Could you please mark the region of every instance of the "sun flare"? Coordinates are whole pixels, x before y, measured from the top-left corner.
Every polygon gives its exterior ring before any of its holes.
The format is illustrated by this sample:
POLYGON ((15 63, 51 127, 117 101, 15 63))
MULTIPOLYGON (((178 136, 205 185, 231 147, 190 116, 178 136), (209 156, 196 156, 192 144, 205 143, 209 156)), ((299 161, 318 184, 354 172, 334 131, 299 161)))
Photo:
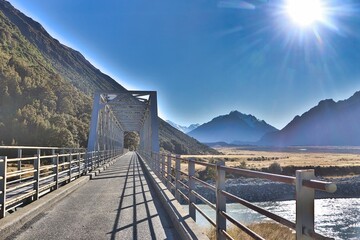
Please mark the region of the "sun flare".
POLYGON ((309 26, 313 24, 318 21, 322 20, 324 16, 324 7, 321 1, 322 0, 287 0, 286 5, 286 12, 295 23, 303 27, 309 26))

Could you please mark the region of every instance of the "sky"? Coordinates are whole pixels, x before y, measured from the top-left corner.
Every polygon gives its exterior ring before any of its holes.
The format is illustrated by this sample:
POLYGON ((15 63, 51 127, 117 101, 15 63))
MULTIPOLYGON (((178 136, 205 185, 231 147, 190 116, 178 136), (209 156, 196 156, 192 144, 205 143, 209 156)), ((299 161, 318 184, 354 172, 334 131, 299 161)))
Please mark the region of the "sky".
POLYGON ((39 0, 11 0, 10 2, 18 9, 41 24, 54 37, 64 44, 78 50, 94 65, 130 90, 157 90, 160 116, 182 125, 207 122, 216 116, 226 114, 233 110, 253 115, 280 129, 292 120, 296 115, 300 115, 318 104, 320 100, 332 98, 336 101, 348 98, 360 89, 360 5, 354 0, 299 0, 313 5, 305 6, 306 20, 302 19, 301 6, 290 7, 289 2, 297 0, 157 0, 63 0, 59 1, 39 0), (321 14, 310 16, 319 6, 321 14))

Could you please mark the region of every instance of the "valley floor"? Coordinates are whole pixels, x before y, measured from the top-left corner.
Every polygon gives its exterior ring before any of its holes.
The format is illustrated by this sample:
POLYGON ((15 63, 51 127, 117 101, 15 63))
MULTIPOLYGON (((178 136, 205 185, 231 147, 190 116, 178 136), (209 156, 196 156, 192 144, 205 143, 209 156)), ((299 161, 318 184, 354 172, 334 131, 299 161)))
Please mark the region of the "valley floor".
MULTIPOLYGON (((183 155, 184 158, 195 158, 209 161, 224 160, 227 166, 249 168, 247 169, 263 170, 267 168, 276 161, 284 170, 294 168, 316 168, 315 174, 328 177, 341 177, 359 175, 360 167, 360 148, 348 147, 341 147, 337 148, 333 147, 294 147, 281 149, 277 149, 249 147, 223 147, 215 149, 224 155, 183 155), (325 169, 322 171, 319 169, 325 169)), ((198 165, 197 170, 200 171, 206 168, 198 165)))

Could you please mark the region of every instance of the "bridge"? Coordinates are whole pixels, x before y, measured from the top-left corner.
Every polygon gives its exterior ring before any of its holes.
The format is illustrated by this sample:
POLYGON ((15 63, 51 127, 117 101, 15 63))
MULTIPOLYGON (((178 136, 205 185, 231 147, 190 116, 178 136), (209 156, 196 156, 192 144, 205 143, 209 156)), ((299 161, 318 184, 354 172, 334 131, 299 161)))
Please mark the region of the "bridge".
POLYGON ((236 168, 226 167, 224 161, 214 164, 159 152, 157 98, 155 91, 127 91, 125 92, 95 92, 87 149, 44 147, 32 147, 0 146, 0 239, 56 239, 60 238, 69 239, 208 239, 205 229, 200 228, 196 223, 197 214, 202 215, 214 228, 216 239, 237 239, 227 231, 230 224, 240 229, 253 239, 265 239, 225 210, 227 202, 235 202, 263 215, 272 220, 293 230, 297 239, 331 239, 316 232, 314 225, 314 206, 315 190, 331 192, 336 191, 336 184, 315 180, 314 170, 298 170, 295 177, 260 172, 236 168), (228 174, 264 179, 294 185, 296 190, 296 222, 290 221, 241 198, 227 191, 225 181, 228 174), (136 152, 129 152, 124 147, 124 133, 138 131, 140 138, 140 144, 136 152), (197 165, 213 168, 216 173, 213 185, 197 177, 195 170, 197 165), (196 191, 199 185, 215 193, 216 199, 214 203, 196 191), (200 206, 199 202, 208 205, 215 213, 215 219, 208 216, 200 206))

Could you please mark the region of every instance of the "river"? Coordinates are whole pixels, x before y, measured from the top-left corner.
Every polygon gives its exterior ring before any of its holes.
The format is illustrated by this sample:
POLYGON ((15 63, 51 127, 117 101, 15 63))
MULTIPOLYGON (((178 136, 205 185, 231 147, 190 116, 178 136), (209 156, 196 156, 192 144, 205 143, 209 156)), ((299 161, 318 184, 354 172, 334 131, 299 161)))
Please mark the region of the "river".
MULTIPOLYGON (((342 198, 338 199, 315 199, 315 230, 323 235, 337 239, 343 239, 350 240, 360 239, 360 198, 342 198)), ((227 204, 227 212, 233 217, 239 221, 246 224, 269 220, 271 220, 239 204, 233 203, 231 204, 227 204)), ((285 218, 295 222, 295 203, 294 199, 289 201, 261 202, 255 204, 285 218)), ((200 205, 202 210, 204 210, 206 214, 215 220, 215 211, 206 205, 200 205)), ((207 221, 201 214, 197 213, 197 223, 204 227, 210 227, 210 225, 207 221)))

